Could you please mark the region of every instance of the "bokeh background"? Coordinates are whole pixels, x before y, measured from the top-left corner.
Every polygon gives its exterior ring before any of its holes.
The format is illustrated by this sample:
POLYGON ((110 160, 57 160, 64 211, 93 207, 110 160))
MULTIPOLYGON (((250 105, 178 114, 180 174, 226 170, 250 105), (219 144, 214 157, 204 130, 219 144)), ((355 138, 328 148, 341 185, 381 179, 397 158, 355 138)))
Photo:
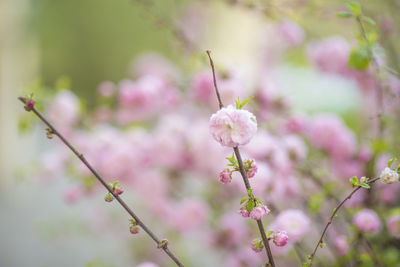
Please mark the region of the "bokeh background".
MULTIPOLYGON (((136 266, 139 262, 129 252, 140 249, 139 241, 127 244, 122 236, 126 231, 121 210, 117 205, 105 206, 101 196, 87 198, 71 206, 61 198, 65 188, 70 185, 70 180, 45 177, 41 180, 32 179, 29 170, 34 169, 41 154, 53 146, 43 135, 43 126, 34 126, 26 133, 21 133, 20 119, 24 111, 16 97, 38 87, 53 90, 64 88, 72 90, 81 100, 85 112, 90 112, 98 103, 97 88, 104 81, 118 82, 131 75, 133 61, 145 52, 158 53, 174 64, 185 78, 199 70, 208 68, 205 50, 210 49, 218 66, 239 66, 249 87, 256 82, 255 73, 262 67, 259 61, 260 51, 269 49, 268 44, 277 38, 272 29, 277 22, 288 19, 297 23, 304 33, 304 40, 287 50, 274 62, 280 93, 291 101, 294 111, 309 114, 321 112, 333 112, 342 117, 354 131, 360 126, 351 122, 357 121, 358 111, 363 102, 356 83, 338 75, 322 74, 312 66, 307 56, 307 44, 312 41, 332 36, 341 36, 354 43, 358 34, 358 27, 354 22, 337 18, 335 14, 343 8, 343 1, 328 0, 220 1, 194 1, 172 0, 155 1, 101 0, 1 0, 0 5, 0 239, 0 266, 136 266), (115 227, 109 231, 100 227, 91 227, 87 220, 113 222, 115 227)), ((400 8, 400 2, 395 0, 377 1, 360 1, 366 14, 376 20, 380 38, 380 45, 386 50, 386 64, 399 72, 399 33, 400 17, 395 15, 400 8)), ((198 259, 196 266, 220 266, 220 257, 211 254, 209 258, 198 259)), ((207 251, 206 245, 198 245, 186 250, 184 258, 199 257, 200 253, 207 251)), ((184 243, 180 243, 178 250, 196 241, 198 237, 189 237, 184 243)), ((151 252, 143 252, 144 260, 152 260, 151 252)), ((156 224, 156 231, 163 233, 161 224, 156 224)), ((147 240, 143 234, 139 240, 147 240)), ((146 217, 151 223, 154 218, 146 217)), ((191 89, 183 86, 183 91, 191 89)))

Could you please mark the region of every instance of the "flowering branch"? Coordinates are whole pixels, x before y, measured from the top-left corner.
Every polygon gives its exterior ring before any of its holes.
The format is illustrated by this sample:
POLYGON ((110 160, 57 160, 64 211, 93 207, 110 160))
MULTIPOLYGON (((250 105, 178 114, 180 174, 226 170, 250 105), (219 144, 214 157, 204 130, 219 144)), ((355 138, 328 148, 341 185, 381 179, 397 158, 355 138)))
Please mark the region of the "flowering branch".
MULTIPOLYGON (((348 200, 360 189, 365 187, 360 185, 359 185, 341 202, 339 204, 336 208, 334 208, 333 212, 321 235, 311 255, 308 256, 308 264, 307 266, 311 267, 313 259, 318 249, 318 247, 323 246, 323 239, 327 231, 327 230, 332 223, 333 219, 337 216, 337 213, 347 200, 348 200)), ((365 183, 369 186, 381 178, 377 177, 365 183)))
POLYGON ((137 225, 141 227, 157 244, 157 248, 162 248, 165 252, 177 265, 177 266, 184 267, 184 266, 173 253, 169 250, 168 246, 168 241, 164 239, 160 241, 159 239, 149 228, 128 206, 120 197, 120 192, 116 186, 116 182, 112 185, 107 184, 104 180, 98 173, 90 164, 83 155, 75 148, 72 145, 40 112, 34 107, 34 100, 21 97, 17 98, 25 105, 25 111, 33 111, 37 117, 45 123, 48 126, 47 133, 49 137, 49 134, 58 136, 63 143, 71 150, 92 173, 96 178, 109 192, 106 196, 106 201, 111 200, 115 198, 119 203, 133 219, 131 222, 131 228, 130 230, 133 234, 133 227, 137 225))
MULTIPOLYGON (((233 148, 239 168, 239 171, 242 177, 249 196, 248 202, 254 204, 256 207, 257 200, 251 191, 253 191, 249 182, 247 173, 245 169, 241 155, 238 146, 234 146, 233 148)), ((266 266, 270 266, 275 267, 274 261, 267 236, 261 219, 256 219, 257 223, 262 240, 263 244, 266 249, 267 256, 269 261, 266 266)), ((217 97, 220 110, 224 107, 220 96, 217 84, 214 64, 209 49, 205 52, 207 53, 212 71, 213 79, 215 90, 217 97)))

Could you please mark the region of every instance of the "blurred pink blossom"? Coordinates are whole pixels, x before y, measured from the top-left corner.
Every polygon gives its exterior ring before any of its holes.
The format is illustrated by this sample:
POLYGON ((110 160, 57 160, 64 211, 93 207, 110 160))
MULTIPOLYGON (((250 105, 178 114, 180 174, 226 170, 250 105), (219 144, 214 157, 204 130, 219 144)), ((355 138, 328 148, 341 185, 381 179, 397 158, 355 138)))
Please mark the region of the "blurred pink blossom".
POLYGON ((297 46, 304 42, 305 36, 303 29, 296 23, 290 20, 286 19, 279 23, 277 27, 277 31, 278 35, 282 38, 283 42, 289 46, 297 46))
POLYGON ((350 248, 349 244, 347 240, 346 236, 340 235, 338 236, 336 236, 334 240, 334 244, 336 249, 340 256, 341 255, 345 255, 349 252, 350 248))
POLYGON ((289 210, 282 211, 275 219, 269 228, 273 230, 279 231, 286 231, 289 237, 290 237, 289 242, 293 243, 298 241, 309 232, 310 228, 310 224, 311 222, 309 218, 300 210, 292 209, 287 209, 289 210))
POLYGON ((396 214, 391 216, 387 219, 387 226, 390 233, 392 235, 397 238, 400 238, 400 214, 396 214))
POLYGON ((380 222, 379 218, 376 213, 372 210, 368 209, 363 209, 357 213, 353 218, 353 222, 357 228, 358 228, 362 231, 369 233, 374 233, 378 231, 380 227, 380 222))

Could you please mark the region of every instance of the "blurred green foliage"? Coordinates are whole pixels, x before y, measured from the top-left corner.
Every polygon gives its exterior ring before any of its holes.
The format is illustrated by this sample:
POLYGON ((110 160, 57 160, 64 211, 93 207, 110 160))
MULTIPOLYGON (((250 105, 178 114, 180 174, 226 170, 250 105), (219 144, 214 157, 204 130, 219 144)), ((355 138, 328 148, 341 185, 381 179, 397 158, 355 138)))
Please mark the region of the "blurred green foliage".
POLYGON ((152 4, 148 1, 144 1, 120 0, 70 0, 66 1, 38 0, 32 2, 31 24, 32 30, 37 32, 40 54, 40 75, 43 79, 44 84, 53 84, 62 74, 70 77, 72 84, 72 89, 80 96, 90 99, 96 86, 102 81, 106 80, 117 81, 128 76, 130 63, 135 56, 146 51, 157 51, 170 58, 176 58, 177 53, 173 49, 171 42, 171 23, 168 16, 175 12, 174 0, 156 1, 152 4), (168 21, 159 21, 161 17, 168 21))

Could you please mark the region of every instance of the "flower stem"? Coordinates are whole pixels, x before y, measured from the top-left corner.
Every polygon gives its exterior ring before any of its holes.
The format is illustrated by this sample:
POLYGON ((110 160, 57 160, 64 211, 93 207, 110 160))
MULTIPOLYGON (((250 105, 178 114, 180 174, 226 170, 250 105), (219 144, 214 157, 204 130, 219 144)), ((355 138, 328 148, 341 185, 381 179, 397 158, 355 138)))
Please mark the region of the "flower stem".
MULTIPOLYGON (((251 195, 248 196, 251 198, 250 201, 254 201, 254 195, 253 195, 251 186, 248 179, 247 174, 244 167, 240 152, 238 147, 234 147, 234 152, 239 166, 239 170, 243 179, 243 181, 247 190, 247 192, 251 192, 251 195)), ((275 266, 275 265, 271 250, 269 244, 268 240, 266 236, 265 230, 261 219, 256 221, 258 222, 257 223, 263 243, 268 257, 268 261, 269 261, 266 266, 276 267, 275 266)), ((214 64, 212 59, 211 57, 211 53, 208 49, 206 52, 209 58, 211 69, 212 67, 213 80, 219 106, 220 109, 224 107, 221 99, 217 85, 215 70, 214 64)))
MULTIPOLYGON (((362 188, 361 186, 358 186, 350 192, 350 194, 342 201, 339 204, 333 211, 333 212, 320 237, 312 253, 309 257, 309 267, 313 266, 312 265, 312 262, 317 251, 319 246, 323 243, 323 239, 327 231, 327 230, 332 223, 333 220, 339 210, 344 204, 344 203, 352 197, 358 190, 362 188)), ((368 184, 372 184, 381 178, 378 178, 380 177, 376 178, 375 178, 367 182, 368 184)))
MULTIPOLYGON (((52 125, 35 107, 30 108, 35 114, 41 120, 46 124, 54 135, 58 136, 63 143, 78 157, 81 161, 92 173, 95 177, 113 196, 126 211, 147 234, 156 242, 158 247, 162 248, 165 252, 177 265, 177 266, 184 267, 184 266, 178 259, 169 249, 168 247, 162 243, 159 239, 150 229, 128 206, 114 191, 105 181, 100 175, 90 164, 82 154, 52 125), (163 244, 161 247, 160 244, 163 244)), ((22 97, 17 98, 26 105, 27 99, 22 97)))

